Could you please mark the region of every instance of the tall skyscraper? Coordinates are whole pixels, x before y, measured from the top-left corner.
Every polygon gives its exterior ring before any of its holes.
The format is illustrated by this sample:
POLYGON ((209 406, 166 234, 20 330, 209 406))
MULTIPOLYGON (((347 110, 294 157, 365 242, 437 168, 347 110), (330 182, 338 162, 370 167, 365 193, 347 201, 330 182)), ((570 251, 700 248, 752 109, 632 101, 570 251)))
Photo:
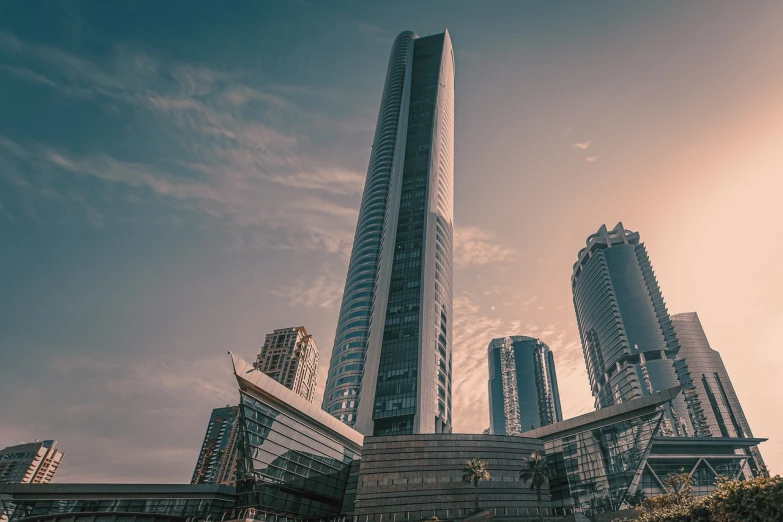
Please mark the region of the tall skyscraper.
POLYGON ((238 431, 239 425, 237 418, 239 406, 225 406, 227 407, 213 409, 191 482, 193 484, 221 484, 234 486, 236 482, 236 472, 238 431))
POLYGON ((256 368, 309 401, 312 401, 315 394, 319 356, 318 349, 313 336, 308 334, 304 327, 294 327, 275 330, 266 336, 264 344, 255 364, 256 368))
POLYGON ((59 467, 65 453, 56 448, 57 441, 52 440, 44 440, 25 443, 4 448, 0 452, 0 483, 49 483, 59 467))
MULTIPOLYGON (((598 232, 589 236, 574 265, 572 279, 573 298, 589 380, 597 409, 613 405, 681 385, 679 372, 686 372, 685 364, 674 362, 680 347, 644 244, 640 242, 639 233, 625 230, 621 222, 610 232, 603 224, 598 232)), ((694 436, 684 393, 693 394, 687 389, 673 400, 662 423, 661 433, 672 436, 694 436)))
POLYGON ((421 38, 406 30, 397 37, 392 48, 347 277, 322 408, 365 435, 451 432, 452 422, 451 406, 453 301, 452 294, 453 215, 454 60, 449 31, 421 38))
MULTIPOLYGON (((696 312, 671 315, 671 320, 681 347, 678 356, 687 365, 690 381, 682 384, 695 388, 695 396, 690 405, 694 411, 693 422, 698 436, 753 438, 751 430, 719 352, 711 348, 696 312)), ((751 447, 752 457, 751 466, 755 475, 764 463, 757 447, 751 447)))
POLYGON ((524 336, 513 336, 491 340, 488 347, 489 371, 489 383, 490 433, 498 435, 517 435, 523 432, 562 421, 562 414, 553 355, 548 346, 537 338, 524 336))

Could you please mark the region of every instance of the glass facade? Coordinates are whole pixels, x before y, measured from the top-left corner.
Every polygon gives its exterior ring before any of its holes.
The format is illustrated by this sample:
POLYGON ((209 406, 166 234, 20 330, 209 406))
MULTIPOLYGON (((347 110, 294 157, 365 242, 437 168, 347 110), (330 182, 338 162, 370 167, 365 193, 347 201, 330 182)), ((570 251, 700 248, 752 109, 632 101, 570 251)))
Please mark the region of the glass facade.
POLYGON ((234 485, 236 478, 236 458, 238 429, 237 418, 239 406, 229 406, 224 408, 217 408, 212 411, 196 466, 191 480, 191 484, 217 484, 234 485))
MULTIPOLYGON (((574 303, 587 371, 596 408, 603 408, 679 385, 681 368, 674 362, 680 347, 645 247, 637 233, 625 230, 621 222, 609 232, 604 224, 597 233, 588 237, 586 247, 580 251, 573 270, 572 283, 574 303)), ((695 434, 684 395, 672 401, 663 421, 662 432, 670 436, 691 436, 695 434)))
POLYGON ((369 337, 370 321, 373 309, 375 290, 380 266, 385 224, 390 197, 392 173, 401 118, 409 57, 413 47, 414 34, 410 32, 403 32, 397 38, 392 47, 371 156, 367 174, 336 332, 322 406, 323 409, 350 426, 356 426, 359 399, 369 337))
POLYGON ((553 356, 548 346, 536 338, 521 336, 492 339, 488 347, 489 371, 489 400, 491 433, 498 435, 511 435, 534 429, 563 420, 553 356))
MULTIPOLYGON (((694 391, 689 405, 693 413, 692 417, 699 436, 752 438, 753 435, 719 352, 711 348, 697 314, 694 312, 671 315, 671 319, 681 346, 678 357, 686 365, 688 380, 684 384, 689 385, 694 391)), ((749 450, 753 457, 749 464, 755 475, 764 463, 757 447, 753 446, 749 450)))
POLYGON ((234 357, 233 362, 240 389, 239 442, 237 469, 237 508, 252 508, 303 518, 336 515, 342 513, 351 463, 360 458, 362 436, 290 390, 280 385, 244 361, 234 357))
POLYGON ((241 396, 242 428, 237 490, 239 506, 252 506, 302 517, 314 517, 340 513, 348 478, 350 463, 359 455, 298 420, 243 392, 241 396))
POLYGON ((15 501, 13 511, 9 521, 13 522, 24 518, 56 514, 101 513, 151 514, 181 517, 210 516, 218 519, 233 507, 233 500, 204 498, 200 499, 168 498, 156 498, 146 499, 142 498, 126 499, 99 498, 99 499, 23 500, 15 501))
POLYGON ((235 499, 234 488, 222 485, 150 484, 17 484, 0 487, 0 500, 8 510, 11 522, 24 519, 70 522, 140 522, 162 522, 193 517, 219 519, 233 509, 235 499))
POLYGON ((545 451, 548 460, 554 463, 556 478, 549 480, 553 507, 572 507, 575 511, 587 513, 619 510, 634 480, 641 472, 650 444, 663 416, 663 411, 656 411, 611 423, 545 442, 545 451))
POLYGON ((453 290, 452 286, 453 230, 453 110, 454 62, 449 32, 421 38, 404 31, 393 45, 345 289, 323 402, 323 409, 366 435, 379 435, 451 432, 453 290))

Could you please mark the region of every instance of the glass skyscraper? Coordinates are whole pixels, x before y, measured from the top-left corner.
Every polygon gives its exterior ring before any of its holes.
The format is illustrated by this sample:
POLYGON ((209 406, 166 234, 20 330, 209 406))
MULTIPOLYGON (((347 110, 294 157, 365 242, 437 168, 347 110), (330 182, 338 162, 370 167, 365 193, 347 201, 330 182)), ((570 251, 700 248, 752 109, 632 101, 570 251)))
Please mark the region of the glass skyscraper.
MULTIPOLYGON (((694 425, 699 436, 753 438, 750 428, 719 352, 711 348, 698 316, 695 312, 671 315, 671 320, 681 346, 678 356, 687 365, 690 381, 683 384, 693 387, 696 392, 690 408, 694 411, 694 425)), ((763 463, 758 447, 754 446, 750 450, 752 457, 750 464, 755 476, 763 463)))
POLYGON ((228 406, 213 409, 191 481, 192 484, 220 484, 234 486, 236 481, 236 467, 238 428, 237 417, 239 410, 239 406, 228 406))
MULTIPOLYGON (((680 374, 688 373, 684 363, 675 360, 680 347, 645 247, 637 233, 625 229, 619 222, 611 232, 603 224, 598 232, 589 236, 573 267, 572 286, 574 303, 587 371, 596 408, 603 408, 680 385, 680 374)), ((692 397, 693 389, 687 389, 671 402, 661 426, 662 433, 671 436, 693 436, 694 432, 686 402, 687 397, 692 397)))
POLYGON ((451 432, 452 421, 451 405, 453 300, 452 295, 453 211, 454 59, 449 32, 420 38, 408 30, 397 37, 392 48, 346 282, 322 406, 329 413, 366 435, 378 435, 451 432))
POLYGON ((490 433, 497 435, 518 435, 524 431, 536 429, 563 420, 553 356, 552 352, 546 344, 535 338, 524 336, 513 336, 491 340, 488 347, 489 375, 488 390, 490 414, 490 433))

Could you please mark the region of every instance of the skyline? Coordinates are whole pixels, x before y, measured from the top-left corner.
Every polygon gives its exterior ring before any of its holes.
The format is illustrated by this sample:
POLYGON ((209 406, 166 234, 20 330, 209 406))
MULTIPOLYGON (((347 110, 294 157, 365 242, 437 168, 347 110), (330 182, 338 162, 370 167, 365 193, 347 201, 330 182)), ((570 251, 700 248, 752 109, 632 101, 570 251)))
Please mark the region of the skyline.
MULTIPOLYGON (((9 297, 2 307, 0 393, 19 398, 0 407, 0 444, 55 437, 69 454, 56 480, 187 482, 198 452, 203 424, 212 408, 238 400, 224 358, 226 347, 250 360, 260 351, 264 333, 287 324, 305 324, 318 341, 324 362, 331 342, 389 49, 395 35, 406 28, 424 35, 450 27, 457 60, 454 432, 466 432, 477 415, 488 426, 485 346, 492 338, 520 334, 542 338, 554 351, 565 419, 593 409, 570 297, 569 272, 584 239, 601 225, 622 221, 645 239, 670 313, 698 312, 711 345, 722 355, 754 432, 771 439, 760 448, 773 473, 781 470, 780 420, 763 417, 769 401, 780 403, 781 392, 768 386, 783 367, 778 346, 783 324, 775 262, 783 253, 766 230, 777 221, 783 111, 774 21, 782 8, 774 3, 749 14, 734 6, 711 9, 667 3, 618 9, 580 7, 569 16, 556 8, 520 7, 505 19, 464 9, 443 15, 432 3, 419 16, 347 3, 332 12, 305 15, 300 7, 225 13, 201 22, 205 5, 183 15, 185 30, 162 37, 141 30, 138 10, 94 6, 90 13, 60 11, 53 2, 39 29, 24 23, 25 6, 4 6, 0 24, 1 93, 18 101, 0 109, 0 236, 4 237, 0 291, 9 297), (297 24, 307 37, 287 51, 274 42, 297 24), (136 462, 111 460, 116 442, 130 448, 136 462), (482 19, 494 29, 488 33, 469 28, 482 19), (266 15, 266 36, 250 26, 266 15), (230 26, 241 36, 219 43, 230 26), (130 20, 127 28, 116 27, 115 17, 130 20), (157 433, 145 433, 144 424, 156 425, 157 433)), ((158 15, 162 27, 183 14, 165 6, 158 15)), ((327 364, 320 364, 318 382, 325 383, 327 364)))

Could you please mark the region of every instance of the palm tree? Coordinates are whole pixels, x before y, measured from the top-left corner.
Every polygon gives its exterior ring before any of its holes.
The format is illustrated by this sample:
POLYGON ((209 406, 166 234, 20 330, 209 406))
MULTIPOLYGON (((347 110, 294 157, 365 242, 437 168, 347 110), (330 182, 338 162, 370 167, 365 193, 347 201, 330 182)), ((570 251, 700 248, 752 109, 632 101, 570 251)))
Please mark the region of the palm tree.
POLYGON ((492 477, 487 469, 486 470, 487 463, 476 458, 475 458, 466 462, 466 466, 463 470, 462 481, 466 484, 473 484, 475 489, 474 501, 475 505, 475 512, 479 511, 478 494, 478 487, 481 480, 488 480, 492 477))
POLYGON ((530 488, 536 491, 537 497, 539 521, 543 521, 541 489, 546 485, 548 480, 552 474, 552 469, 545 456, 535 450, 529 458, 525 459, 526 467, 519 472, 519 479, 525 482, 530 481, 531 484, 530 488))

